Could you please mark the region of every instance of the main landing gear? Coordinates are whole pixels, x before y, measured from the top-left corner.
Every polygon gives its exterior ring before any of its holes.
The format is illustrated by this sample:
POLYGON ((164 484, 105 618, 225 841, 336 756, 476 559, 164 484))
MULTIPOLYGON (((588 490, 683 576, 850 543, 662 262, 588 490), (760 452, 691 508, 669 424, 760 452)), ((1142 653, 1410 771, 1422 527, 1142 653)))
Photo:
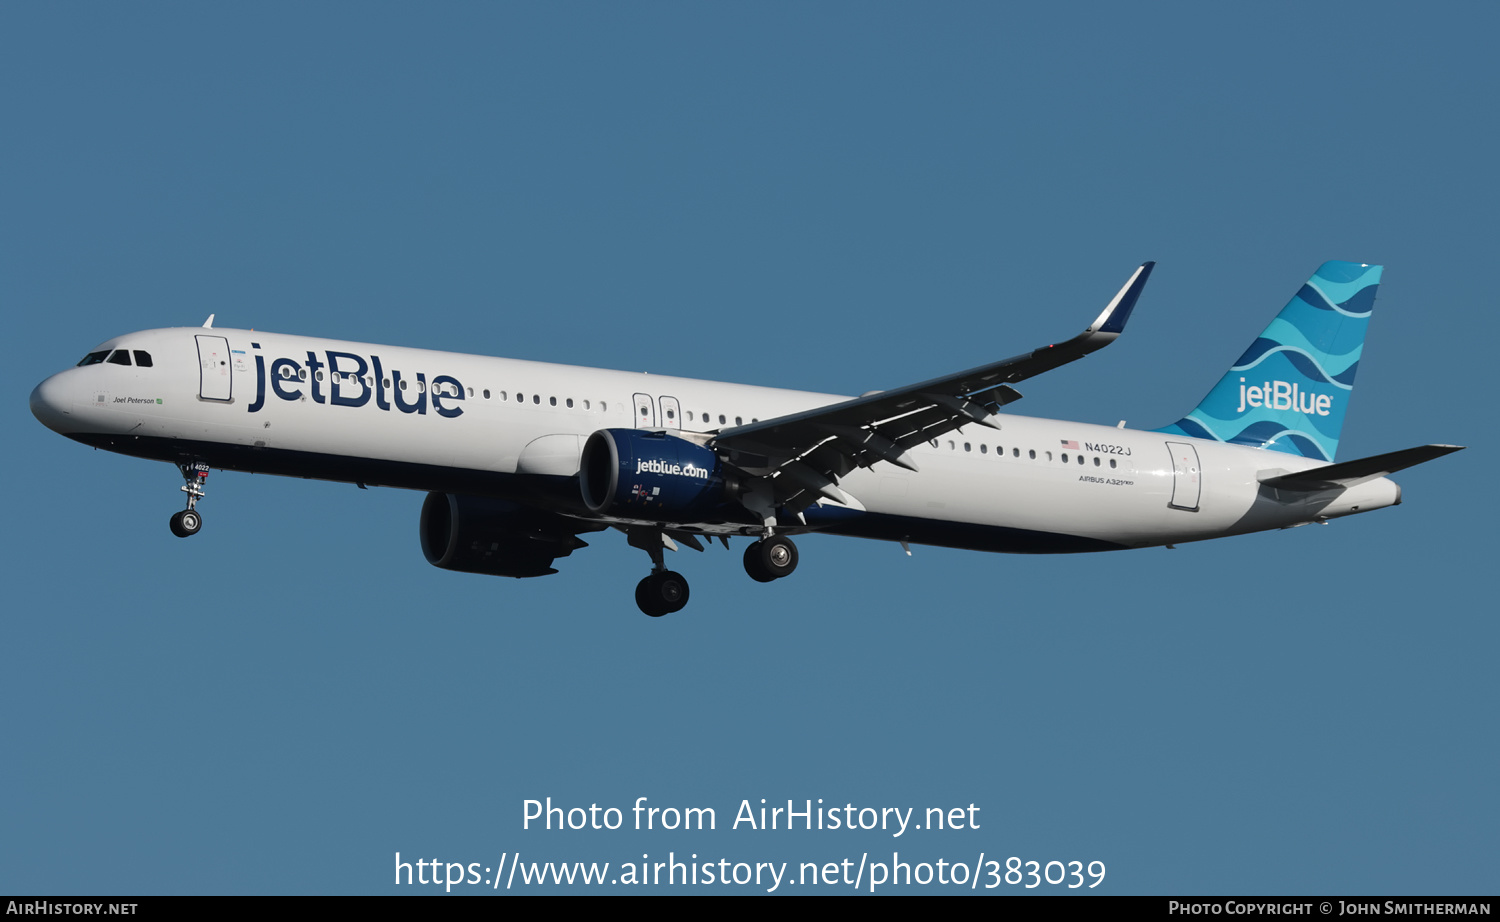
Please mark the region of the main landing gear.
POLYGON ((798 563, 798 554, 795 544, 784 536, 770 536, 753 543, 746 547, 743 560, 746 572, 753 579, 759 582, 770 582, 788 576, 795 571, 798 563))
MULTIPOLYGON (((635 593, 636 603, 642 612, 651 617, 659 617, 682 610, 689 600, 689 587, 686 579, 678 573, 665 568, 663 551, 668 543, 662 530, 643 526, 631 528, 626 532, 630 545, 646 551, 651 557, 653 565, 652 573, 639 582, 635 593)), ((770 535, 752 543, 745 549, 744 562, 746 572, 758 582, 770 582, 790 575, 798 565, 798 554, 795 544, 786 536, 770 535)), ((702 546, 694 542, 692 546, 700 551, 702 546)))
POLYGON ((679 574, 665 568, 663 551, 666 544, 664 532, 655 528, 643 527, 632 527, 627 532, 628 543, 647 552, 652 559, 653 571, 637 585, 635 596, 637 604, 641 611, 651 617, 658 617, 681 610, 688 603, 689 589, 686 579, 679 574))
MULTIPOLYGON (((635 593, 636 603, 642 612, 651 617, 659 617, 682 610, 690 599, 688 582, 683 575, 665 568, 663 550, 666 544, 663 531, 643 527, 630 529, 627 533, 630 544, 645 551, 652 557, 653 572, 639 582, 635 593)), ((798 553, 794 543, 784 536, 772 535, 752 543, 745 549, 744 564, 747 573, 758 582, 770 582, 790 575, 797 567, 798 553)))
POLYGON ((179 537, 189 537, 201 530, 202 520, 195 507, 198 500, 205 496, 204 485, 209 472, 209 466, 202 462, 184 462, 177 465, 185 482, 182 491, 187 494, 187 507, 172 516, 169 523, 172 533, 179 537))

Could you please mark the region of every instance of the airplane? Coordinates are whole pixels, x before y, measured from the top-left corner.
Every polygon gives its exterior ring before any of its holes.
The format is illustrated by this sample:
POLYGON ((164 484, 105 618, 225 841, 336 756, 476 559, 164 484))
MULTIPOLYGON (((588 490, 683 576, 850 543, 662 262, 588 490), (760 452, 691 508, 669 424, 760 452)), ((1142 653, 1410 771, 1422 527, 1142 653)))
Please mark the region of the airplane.
POLYGON ((419 522, 420 545, 428 562, 446 570, 522 578, 556 574, 553 562, 588 544, 579 536, 615 528, 651 558, 652 570, 636 587, 637 607, 654 618, 683 609, 689 598, 688 581, 665 565, 664 551, 747 536, 744 570, 759 583, 786 578, 799 566, 794 536, 816 532, 914 544, 1014 553, 1065 553, 1163 546, 1320 522, 1398 504, 1402 491, 1387 475, 1462 448, 1431 444, 1343 462, 1334 461, 1382 266, 1334 261, 1322 265, 1193 411, 1169 426, 1147 431, 1000 413, 1022 395, 1012 385, 1099 351, 1121 335, 1155 264, 1143 263, 1085 331, 1061 343, 911 385, 852 397, 214 327, 212 314, 202 326, 148 330, 110 339, 33 389, 29 406, 39 422, 93 448, 175 463, 185 482, 186 506, 169 520, 179 538, 198 534, 207 475, 215 468, 426 491, 419 522))

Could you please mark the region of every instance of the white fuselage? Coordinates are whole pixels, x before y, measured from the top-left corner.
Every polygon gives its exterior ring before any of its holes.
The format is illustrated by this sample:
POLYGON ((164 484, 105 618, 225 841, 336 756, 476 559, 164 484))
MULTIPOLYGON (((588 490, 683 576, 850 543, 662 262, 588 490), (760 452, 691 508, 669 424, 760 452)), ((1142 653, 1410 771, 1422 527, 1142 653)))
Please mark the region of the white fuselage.
MULTIPOLYGON (((586 437, 603 428, 641 428, 706 434, 840 402, 844 396, 230 329, 174 328, 128 334, 97 347, 148 353, 151 366, 99 363, 65 370, 41 383, 32 395, 33 412, 51 429, 100 447, 162 460, 207 462, 210 466, 447 492, 518 497, 551 483, 535 500, 539 507, 587 518, 565 500, 586 437)), ((1160 545, 1287 526, 1398 503, 1398 487, 1385 477, 1342 490, 1279 497, 1259 480, 1322 465, 1293 455, 1152 432, 1002 415, 997 429, 974 424, 910 451, 919 473, 885 463, 851 472, 839 484, 850 500, 846 508, 811 507, 806 529, 989 550, 1049 552, 1160 545)), ((739 525, 694 524, 692 530, 731 534, 744 532, 739 525)))

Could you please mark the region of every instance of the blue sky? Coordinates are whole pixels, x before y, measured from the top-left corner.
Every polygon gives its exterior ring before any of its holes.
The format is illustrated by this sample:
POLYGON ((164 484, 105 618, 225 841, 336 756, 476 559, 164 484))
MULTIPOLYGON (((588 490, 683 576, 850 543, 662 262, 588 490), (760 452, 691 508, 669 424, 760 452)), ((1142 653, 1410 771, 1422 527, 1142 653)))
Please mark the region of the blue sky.
POLYGON ((6 667, 0 675, 0 891, 62 893, 385 893, 436 890, 393 885, 395 855, 494 866, 503 853, 534 861, 786 861, 1006 859, 1104 861, 1111 893, 1495 893, 1494 488, 1484 368, 1494 339, 1496 9, 1483 4, 1074 5, 330 4, 9 5, 0 10, 0 113, 7 137, 0 191, 0 293, 13 334, 3 374, 10 498, 3 544, 6 667), (230 473, 210 477, 203 534, 184 542, 167 532, 180 481, 171 466, 94 452, 43 429, 25 409, 30 388, 114 334, 217 318, 221 325, 846 393, 917 381, 1073 335, 1144 259, 1160 262, 1125 337, 1105 352, 1027 383, 1018 413, 1159 427, 1188 411, 1320 262, 1342 258, 1387 266, 1339 457, 1448 441, 1470 449, 1400 475, 1405 505, 1317 528, 1112 555, 1025 558, 810 536, 795 577, 763 587, 744 578, 737 547, 671 561, 693 581, 692 605, 676 617, 645 619, 631 600, 647 558, 605 533, 543 580, 502 580, 434 570, 417 547, 418 494, 230 473), (909 833, 730 830, 738 805, 760 801, 907 808, 978 806, 980 828, 909 833), (561 805, 714 807, 713 833, 523 830, 523 801, 550 797, 561 805))

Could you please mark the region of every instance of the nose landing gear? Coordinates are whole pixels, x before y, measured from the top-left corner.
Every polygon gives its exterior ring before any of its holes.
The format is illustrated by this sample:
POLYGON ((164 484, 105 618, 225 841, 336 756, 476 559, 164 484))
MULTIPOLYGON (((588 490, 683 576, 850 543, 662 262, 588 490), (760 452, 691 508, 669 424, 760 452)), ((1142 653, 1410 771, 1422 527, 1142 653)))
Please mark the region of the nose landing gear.
POLYGON ((202 462, 184 462, 177 465, 185 482, 182 491, 187 494, 187 507, 172 516, 169 523, 172 533, 179 537, 189 537, 197 533, 201 528, 202 522, 200 514, 195 509, 197 501, 205 496, 204 484, 209 472, 209 466, 202 462))

